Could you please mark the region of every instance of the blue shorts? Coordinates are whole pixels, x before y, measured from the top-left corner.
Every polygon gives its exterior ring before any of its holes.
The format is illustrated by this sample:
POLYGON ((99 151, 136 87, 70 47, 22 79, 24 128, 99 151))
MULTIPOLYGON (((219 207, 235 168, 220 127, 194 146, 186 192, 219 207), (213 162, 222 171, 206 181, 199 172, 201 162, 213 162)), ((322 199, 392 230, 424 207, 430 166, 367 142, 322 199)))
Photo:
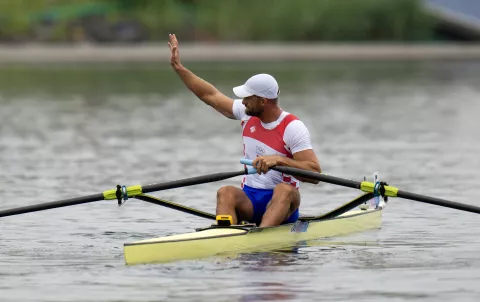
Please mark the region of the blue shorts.
MULTIPOLYGON (((243 190, 252 203, 253 207, 253 217, 251 222, 255 223, 258 225, 260 225, 263 216, 266 210, 266 208, 272 197, 273 193, 273 189, 260 189, 249 187, 244 184, 243 190)), ((289 218, 285 220, 282 224, 293 223, 298 220, 299 216, 299 210, 297 209, 289 218)))

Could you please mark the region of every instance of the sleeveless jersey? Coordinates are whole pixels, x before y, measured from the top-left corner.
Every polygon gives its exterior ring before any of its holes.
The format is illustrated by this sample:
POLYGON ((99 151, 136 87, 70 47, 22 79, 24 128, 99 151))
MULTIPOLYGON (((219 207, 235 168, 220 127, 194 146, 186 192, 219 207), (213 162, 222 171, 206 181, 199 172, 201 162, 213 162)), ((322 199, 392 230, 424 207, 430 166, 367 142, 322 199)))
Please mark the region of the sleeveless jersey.
MULTIPOLYGON (((244 113, 245 107, 241 104, 241 100, 235 100, 233 110, 235 118, 241 119, 244 157, 253 160, 258 156, 275 155, 291 158, 293 158, 293 153, 312 148, 308 131, 305 126, 298 118, 291 114, 284 111, 275 122, 267 124, 263 124, 259 118, 248 116, 244 113)), ((246 185, 253 188, 266 189, 272 189, 280 183, 285 182, 290 184, 298 188, 300 184, 299 180, 292 176, 271 170, 264 174, 253 174, 247 175, 243 178, 242 185, 246 185)))

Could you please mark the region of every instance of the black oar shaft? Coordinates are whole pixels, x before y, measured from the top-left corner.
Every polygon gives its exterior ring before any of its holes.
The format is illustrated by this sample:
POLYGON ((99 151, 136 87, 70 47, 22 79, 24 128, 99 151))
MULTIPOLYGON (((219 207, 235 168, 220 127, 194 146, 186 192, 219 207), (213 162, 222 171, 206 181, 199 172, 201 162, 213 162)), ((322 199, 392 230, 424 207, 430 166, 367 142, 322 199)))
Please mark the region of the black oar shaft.
POLYGON ((480 207, 446 200, 427 196, 417 194, 405 191, 398 190, 397 197, 413 200, 425 203, 446 207, 454 209, 466 211, 480 214, 480 207))
POLYGON ((287 174, 317 180, 322 182, 334 184, 352 188, 356 189, 360 189, 361 182, 356 181, 342 178, 323 174, 296 168, 280 166, 275 166, 270 169, 287 174))
POLYGON ((235 172, 230 172, 216 173, 208 175, 190 178, 168 182, 153 184, 142 186, 142 192, 146 193, 176 188, 201 184, 219 181, 238 176, 246 174, 246 170, 235 172))
MULTIPOLYGON (((142 187, 140 185, 125 187, 127 197, 133 197, 139 194, 176 188, 201 184, 218 181, 254 172, 254 170, 250 171, 247 169, 234 172, 224 172, 190 178, 163 183, 150 184, 142 187)), ((81 197, 28 206, 16 208, 0 211, 0 217, 3 217, 33 212, 62 207, 104 200, 112 200, 118 198, 119 189, 114 189, 105 191, 102 193, 81 197)))
POLYGON ((95 194, 87 196, 68 199, 46 203, 33 205, 11 209, 0 211, 0 217, 3 217, 15 215, 27 213, 39 211, 56 208, 68 206, 75 205, 103 200, 104 198, 103 194, 95 194))
MULTIPOLYGON (((402 198, 426 203, 450 208, 480 214, 480 207, 446 200, 403 191, 398 190, 397 188, 386 186, 385 189, 389 188, 387 196, 399 197, 402 198)), ((339 185, 356 189, 363 189, 365 192, 365 188, 362 188, 362 183, 360 182, 313 172, 295 168, 279 166, 275 166, 270 169, 295 176, 308 178, 328 183, 339 185)))

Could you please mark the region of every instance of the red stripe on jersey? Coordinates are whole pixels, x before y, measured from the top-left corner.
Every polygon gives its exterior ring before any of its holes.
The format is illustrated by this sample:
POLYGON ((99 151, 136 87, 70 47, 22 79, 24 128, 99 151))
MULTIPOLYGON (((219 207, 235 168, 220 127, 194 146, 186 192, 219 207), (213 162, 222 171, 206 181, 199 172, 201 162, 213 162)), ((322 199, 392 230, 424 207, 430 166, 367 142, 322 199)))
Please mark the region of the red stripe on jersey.
POLYGON ((257 117, 251 117, 247 122, 243 130, 243 136, 255 139, 259 141, 280 153, 287 154, 287 157, 293 157, 290 150, 285 149, 286 144, 283 139, 284 133, 287 126, 293 121, 299 119, 292 114, 288 114, 275 128, 271 129, 265 129, 262 125, 260 119, 257 117))

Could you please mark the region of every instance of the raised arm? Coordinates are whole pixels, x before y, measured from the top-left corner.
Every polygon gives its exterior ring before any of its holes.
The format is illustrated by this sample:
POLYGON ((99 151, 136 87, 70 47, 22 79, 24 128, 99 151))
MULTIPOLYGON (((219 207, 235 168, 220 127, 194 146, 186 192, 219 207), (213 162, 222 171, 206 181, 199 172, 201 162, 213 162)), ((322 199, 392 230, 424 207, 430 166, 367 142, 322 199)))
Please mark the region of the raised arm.
POLYGON ((174 70, 179 76, 186 86, 202 101, 227 117, 231 119, 235 119, 232 110, 234 100, 226 96, 219 91, 211 84, 197 76, 181 64, 178 47, 178 42, 175 34, 169 34, 169 45, 171 52, 171 65, 174 70))

